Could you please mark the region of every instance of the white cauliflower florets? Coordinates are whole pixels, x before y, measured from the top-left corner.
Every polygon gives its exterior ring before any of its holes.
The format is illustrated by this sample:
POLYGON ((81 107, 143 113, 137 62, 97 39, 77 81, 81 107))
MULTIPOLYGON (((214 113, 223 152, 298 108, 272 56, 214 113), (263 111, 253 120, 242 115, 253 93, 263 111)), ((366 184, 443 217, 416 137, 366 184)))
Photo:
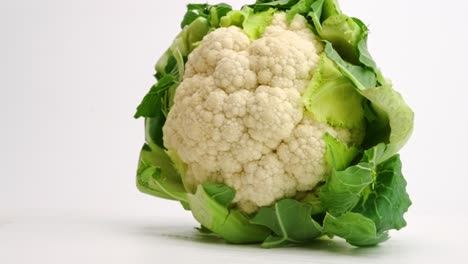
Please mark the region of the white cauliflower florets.
POLYGON ((263 36, 253 42, 237 27, 220 28, 208 34, 197 48, 189 55, 183 80, 176 91, 173 106, 170 111, 163 129, 165 146, 172 151, 176 151, 181 160, 187 164, 185 179, 186 185, 193 186, 207 181, 225 183, 236 190, 235 201, 244 212, 254 212, 258 207, 270 205, 280 198, 293 196, 298 191, 310 190, 325 177, 328 169, 324 156, 325 151, 324 134, 329 133, 340 138, 347 139, 351 138, 348 131, 337 131, 328 125, 319 123, 309 116, 304 114, 304 107, 301 101, 301 95, 313 75, 323 48, 308 27, 304 17, 296 16, 289 26, 284 13, 276 13, 271 25, 266 28, 263 36))

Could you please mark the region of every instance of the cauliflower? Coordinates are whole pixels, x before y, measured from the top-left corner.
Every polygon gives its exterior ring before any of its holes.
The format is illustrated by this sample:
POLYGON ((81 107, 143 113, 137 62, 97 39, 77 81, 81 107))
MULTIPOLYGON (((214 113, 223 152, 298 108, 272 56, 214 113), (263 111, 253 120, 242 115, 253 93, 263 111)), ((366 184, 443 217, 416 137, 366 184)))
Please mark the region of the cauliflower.
POLYGON ((158 82, 144 99, 135 116, 146 116, 147 143, 142 150, 137 185, 145 193, 180 201, 206 229, 232 242, 240 243, 264 241, 266 247, 292 242, 304 242, 324 234, 342 236, 354 245, 372 245, 387 239, 387 229, 404 227, 403 213, 409 208, 410 201, 404 189, 405 182, 399 169, 397 152, 411 134, 413 114, 376 67, 366 49, 367 29, 361 21, 342 15, 335 0, 302 0, 289 7, 273 2, 263 1, 236 11, 225 5, 191 5, 182 23, 183 30, 156 65, 158 82), (352 236, 354 223, 366 223, 369 232, 352 236), (395 189, 400 194, 387 199, 394 208, 390 210, 379 197, 388 197, 395 189), (382 214, 398 216, 382 220, 382 214), (393 171, 392 180, 386 179, 388 171, 393 171), (328 13, 321 12, 325 2, 328 13), (294 233, 295 226, 304 233, 294 233))
POLYGON ((323 180, 328 170, 325 160, 325 144, 322 138, 327 132, 336 137, 336 130, 329 125, 318 123, 311 115, 304 115, 304 106, 301 100, 301 95, 315 72, 323 46, 315 37, 303 16, 295 16, 289 27, 285 13, 279 12, 274 15, 271 25, 266 27, 264 36, 252 42, 242 30, 234 26, 217 29, 205 36, 203 42, 189 55, 183 80, 177 89, 173 105, 163 129, 165 147, 176 152, 182 161, 188 165, 186 179, 193 191, 198 184, 206 182, 224 183, 236 190, 236 196, 234 200, 242 210, 249 213, 253 212, 259 207, 270 205, 280 198, 294 196, 297 192, 310 190, 323 180))

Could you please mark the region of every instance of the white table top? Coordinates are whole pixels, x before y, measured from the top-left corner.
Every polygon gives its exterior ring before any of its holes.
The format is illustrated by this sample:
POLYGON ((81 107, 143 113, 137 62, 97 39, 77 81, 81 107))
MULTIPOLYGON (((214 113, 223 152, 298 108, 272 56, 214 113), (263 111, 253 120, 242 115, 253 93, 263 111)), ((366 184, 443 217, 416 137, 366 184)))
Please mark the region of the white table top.
POLYGON ((445 230, 430 227, 441 223, 434 218, 410 215, 408 227, 399 232, 393 232, 390 240, 376 247, 368 248, 357 248, 347 245, 342 239, 319 241, 307 246, 270 249, 263 249, 256 245, 230 245, 216 238, 203 236, 194 229, 196 222, 187 214, 182 214, 177 218, 173 218, 155 215, 124 215, 80 212, 68 213, 55 211, 29 213, 21 212, 11 212, 0 217, 0 262, 20 264, 25 263, 114 263, 259 263, 393 263, 461 263, 466 256, 467 242, 467 231, 460 231, 459 236, 451 230, 457 226, 455 222, 445 230))

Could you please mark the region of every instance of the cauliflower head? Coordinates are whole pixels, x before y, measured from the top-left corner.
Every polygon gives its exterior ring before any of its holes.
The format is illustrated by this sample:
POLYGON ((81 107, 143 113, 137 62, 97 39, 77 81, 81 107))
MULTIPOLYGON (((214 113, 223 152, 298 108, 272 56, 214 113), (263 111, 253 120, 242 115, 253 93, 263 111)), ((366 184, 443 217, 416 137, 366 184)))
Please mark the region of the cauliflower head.
POLYGON ((406 226, 403 215, 411 204, 406 188, 398 153, 411 135, 414 114, 376 65, 367 48, 368 29, 363 22, 342 13, 336 0, 296 0, 276 1, 260 0, 253 4, 234 11, 229 5, 190 4, 181 25, 182 30, 156 64, 156 82, 138 107, 135 117, 145 117, 145 143, 141 151, 137 175, 137 187, 144 193, 180 202, 201 224, 200 231, 215 233, 231 243, 263 243, 264 248, 293 243, 304 243, 324 235, 342 237, 352 245, 361 246, 375 245, 388 239, 388 231, 406 226))
POLYGON ((206 35, 200 45, 189 54, 183 79, 175 93, 174 102, 163 128, 164 144, 166 148, 177 153, 179 158, 187 165, 185 180, 193 192, 198 184, 206 182, 224 183, 236 190, 235 201, 244 212, 252 213, 259 207, 270 205, 279 199, 294 196, 297 192, 310 190, 323 180, 329 170, 325 160, 325 143, 323 138, 326 133, 337 136, 349 143, 349 131, 334 128, 324 123, 317 122, 312 115, 304 114, 305 108, 301 98, 318 65, 323 46, 316 38, 303 16, 296 16, 289 25, 284 12, 274 14, 271 25, 267 26, 262 37, 253 41, 237 26, 219 28, 206 35))

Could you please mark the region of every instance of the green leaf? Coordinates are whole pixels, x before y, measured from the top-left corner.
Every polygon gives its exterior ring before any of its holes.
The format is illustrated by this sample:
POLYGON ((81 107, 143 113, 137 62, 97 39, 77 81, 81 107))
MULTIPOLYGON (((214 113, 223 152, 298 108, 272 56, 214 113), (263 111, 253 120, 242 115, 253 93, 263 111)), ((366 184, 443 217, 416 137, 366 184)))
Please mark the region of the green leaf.
POLYGON ((250 39, 254 40, 260 38, 263 34, 267 26, 270 25, 273 18, 273 14, 275 13, 275 9, 269 9, 265 11, 256 13, 253 12, 253 9, 247 8, 242 8, 247 12, 246 18, 243 23, 243 28, 244 32, 248 35, 250 39))
POLYGON ((227 202, 227 198, 235 195, 233 188, 223 188, 219 187, 213 188, 212 184, 206 184, 204 185, 199 185, 195 194, 188 194, 189 204, 193 215, 198 222, 208 229, 219 235, 227 241, 231 243, 257 243, 265 240, 269 233, 268 229, 262 226, 253 224, 249 222, 249 218, 236 209, 228 209, 223 203, 227 202), (220 199, 222 203, 218 202, 220 199))
POLYGON ((225 15, 232 10, 231 6, 223 3, 215 5, 201 4, 187 4, 187 11, 181 23, 181 28, 191 24, 195 20, 200 17, 207 19, 212 27, 218 27, 220 18, 225 15))
POLYGON ((141 180, 146 180, 147 187, 152 190, 158 191, 162 193, 172 200, 177 200, 186 203, 188 202, 185 190, 181 184, 177 182, 171 181, 166 178, 162 178, 161 168, 153 166, 149 166, 141 175, 141 180))
POLYGON ((358 60, 361 65, 366 67, 374 72, 376 76, 378 85, 381 85, 385 83, 385 79, 383 77, 374 60, 370 54, 368 50, 367 43, 368 33, 368 29, 367 27, 360 19, 356 18, 352 18, 355 23, 361 28, 361 32, 362 32, 357 43, 357 48, 358 60))
POLYGON ((173 165, 172 161, 163 149, 157 146, 153 145, 144 144, 142 148, 140 153, 139 166, 136 174, 141 174, 145 169, 152 166, 160 168, 161 170, 162 177, 167 178, 172 181, 178 183, 182 183, 180 175, 178 174, 173 165))
POLYGON ((151 147, 145 143, 141 151, 139 164, 137 172, 137 186, 140 191, 144 193, 167 199, 181 201, 185 206, 189 202, 182 182, 180 176, 175 169, 170 159, 164 151, 156 146, 151 147))
POLYGON ((307 87, 302 97, 304 105, 309 112, 313 113, 315 117, 318 121, 325 122, 325 121, 334 126, 363 129, 365 122, 365 118, 363 106, 364 97, 357 92, 353 83, 345 76, 342 73, 334 62, 328 58, 326 54, 322 54, 319 63, 318 67, 307 87))
POLYGON ((183 28, 188 25, 190 24, 199 17, 200 17, 200 14, 197 13, 192 11, 189 11, 185 13, 183 20, 181 23, 181 28, 183 28))
POLYGON ((258 225, 262 225, 272 230, 272 234, 263 242, 262 246, 269 248, 279 246, 288 243, 302 243, 310 241, 321 235, 321 228, 319 224, 312 219, 311 215, 312 207, 308 204, 299 202, 292 199, 285 199, 276 203, 270 207, 262 207, 250 222, 258 225))
POLYGON ((208 15, 209 10, 208 9, 208 4, 188 4, 187 6, 187 10, 181 23, 181 27, 182 29, 186 26, 190 24, 196 19, 199 17, 204 17, 205 19, 208 15))
POLYGON ((393 90, 391 84, 384 84, 386 85, 370 89, 360 91, 362 95, 368 99, 378 118, 368 126, 374 130, 366 132, 370 138, 364 140, 374 143, 381 142, 389 143, 384 157, 387 159, 397 153, 405 144, 413 132, 414 114, 410 108, 405 102, 401 95, 397 91, 393 90))
POLYGON ((137 111, 134 116, 135 118, 144 117, 156 117, 160 114, 162 104, 161 99, 164 93, 173 85, 177 83, 176 79, 171 75, 166 75, 156 83, 145 96, 140 104, 137 108, 137 111))
POLYGON ((320 37, 325 40, 332 42, 333 46, 344 59, 352 63, 357 64, 359 63, 358 56, 356 48, 360 40, 363 33, 361 27, 355 23, 353 19, 343 14, 338 14, 329 17, 322 23, 321 28, 320 37))
POLYGON ((328 214, 325 217, 323 227, 323 232, 331 235, 335 235, 344 238, 349 243, 356 246, 372 246, 382 242, 386 241, 389 237, 387 233, 382 233, 378 234, 374 223, 372 220, 360 214, 349 212, 338 217, 328 214))
POLYGON ((183 29, 184 27, 189 25, 195 20, 199 17, 202 17, 207 18, 208 16, 208 5, 206 4, 188 4, 187 6, 187 10, 181 23, 181 28, 183 29))
POLYGON ((393 229, 397 229, 398 230, 407 225, 403 215, 408 209, 411 204, 411 201, 406 191, 406 182, 401 171, 401 162, 398 154, 389 159, 378 164, 376 168, 376 178, 375 182, 367 191, 366 195, 362 197, 357 206, 353 208, 353 212, 359 213, 371 219, 375 222, 378 233, 393 229))
POLYGON ((145 120, 145 132, 146 142, 151 145, 153 145, 154 144, 163 149, 164 148, 163 137, 163 133, 162 128, 166 120, 165 115, 161 112, 160 112, 153 118, 148 118, 148 116, 145 120))
POLYGON ((351 63, 344 61, 338 53, 329 42, 326 42, 325 48, 325 52, 328 58, 332 60, 343 75, 351 81, 359 90, 363 90, 376 87, 377 83, 375 74, 371 71, 365 68, 351 64, 351 63))
POLYGON ((212 6, 210 9, 210 23, 212 27, 219 27, 220 22, 221 18, 225 16, 231 11, 232 11, 232 7, 230 5, 224 4, 217 4, 219 5, 212 6))
POLYGON ((165 152, 170 159, 171 159, 173 167, 180 177, 186 191, 188 192, 192 192, 192 193, 196 191, 195 186, 192 186, 192 185, 191 181, 186 179, 186 174, 188 167, 188 165, 182 161, 180 157, 176 151, 172 149, 169 149, 165 151, 165 152))
POLYGON ((353 22, 358 26, 360 27, 362 33, 358 40, 358 45, 357 45, 359 56, 359 61, 364 65, 371 69, 377 69, 377 66, 375 62, 371 56, 368 50, 367 45, 368 29, 366 25, 360 19, 356 18, 352 18, 353 22))
POLYGON ((235 190, 228 186, 224 184, 206 183, 203 186, 206 193, 210 196, 216 201, 220 204, 226 207, 230 205, 233 200, 235 196, 235 190))
POLYGON ((370 102, 370 110, 368 103, 365 108, 364 116, 372 111, 373 120, 367 125, 366 137, 363 144, 365 148, 369 148, 379 143, 383 142, 388 144, 386 158, 390 158, 392 155, 396 154, 407 141, 411 135, 413 128, 414 114, 398 92, 393 90, 390 83, 385 83, 384 85, 376 87, 377 81, 372 71, 362 67, 353 65, 343 60, 333 48, 328 42, 325 47, 325 52, 329 58, 333 61, 342 74, 354 84, 358 92, 370 102))
POLYGON ((313 216, 321 214, 325 212, 325 209, 324 209, 320 200, 319 195, 320 194, 316 193, 319 188, 317 188, 312 191, 307 193, 307 194, 304 198, 300 200, 300 202, 308 204, 311 208, 311 215, 313 216))
POLYGON ((178 58, 186 58, 196 46, 211 29, 210 23, 206 17, 199 16, 188 25, 184 27, 182 31, 177 35, 168 49, 158 61, 155 67, 157 72, 157 77, 160 78, 165 75, 173 75, 175 79, 178 79, 183 73, 177 71, 184 67, 185 60, 180 61, 178 58), (177 60, 177 63, 173 63, 173 60, 177 60), (172 67, 167 67, 168 65, 172 65, 172 67))
POLYGON ((340 215, 352 209, 361 198, 362 193, 366 187, 373 182, 372 167, 367 163, 361 162, 359 164, 349 167, 342 171, 333 170, 325 185, 321 188, 320 197, 322 204, 328 211, 334 215, 340 215))
POLYGON ((323 9, 322 13, 323 11, 322 21, 325 20, 330 17, 335 15, 339 15, 343 13, 342 12, 340 8, 337 0, 324 0, 323 9))
POLYGON ((263 34, 266 27, 271 24, 275 10, 271 8, 261 12, 254 12, 254 9, 246 6, 239 10, 231 11, 225 16, 221 18, 220 25, 223 27, 228 27, 233 25, 242 28, 245 34, 252 40, 260 38, 263 34))
POLYGON ((240 28, 243 28, 243 23, 246 18, 247 15, 249 15, 241 10, 234 10, 230 12, 225 16, 220 19, 220 26, 223 27, 236 26, 240 28))
POLYGON ((343 169, 347 168, 360 152, 359 148, 355 146, 348 146, 334 137, 327 133, 324 137, 324 140, 326 144, 326 158, 327 162, 331 168, 333 168, 338 171, 345 170, 343 169))
MULTIPOLYGON (((313 28, 320 38, 332 44, 339 57, 357 66, 361 66, 368 69, 371 77, 367 76, 366 78, 372 78, 374 83, 383 84, 384 80, 369 52, 368 53, 367 44, 368 28, 361 20, 347 16, 342 13, 336 0, 302 0, 298 1, 281 1, 281 3, 274 1, 268 1, 268 3, 258 3, 252 6, 256 12, 260 6, 268 5, 282 10, 286 10, 288 21, 292 20, 297 13, 311 19, 313 28)), ((375 87, 377 84, 373 84, 368 87, 375 87)), ((364 85, 370 84, 365 81, 364 85)))
POLYGON ((137 111, 134 117, 138 118, 142 116, 146 117, 145 122, 145 132, 146 142, 150 143, 150 145, 154 144, 164 149, 163 137, 163 133, 162 129, 166 120, 167 113, 172 105, 175 89, 178 85, 178 82, 170 75, 166 75, 156 84, 144 98, 141 104, 138 106, 137 111))
POLYGON ((299 14, 306 14, 310 12, 312 3, 316 1, 314 0, 300 0, 298 3, 293 6, 288 10, 286 12, 288 22, 291 22, 296 15, 299 14))
POLYGON ((321 19, 322 15, 324 0, 315 0, 311 6, 311 11, 308 12, 306 16, 310 17, 312 20, 312 24, 315 29, 315 31, 320 37, 322 30, 321 19))
POLYGON ((322 39, 331 43, 341 58, 356 65, 364 67, 371 71, 379 84, 383 84, 384 80, 381 73, 377 67, 367 48, 368 28, 360 19, 349 17, 342 13, 336 0, 315 0, 310 6, 310 8, 301 8, 302 15, 310 17, 314 28, 316 32, 322 39))
POLYGON ((320 199, 324 208, 331 214, 325 218, 324 227, 328 232, 346 238, 351 244, 362 246, 375 244, 387 237, 386 232, 391 229, 400 229, 406 225, 403 215, 412 204, 406 191, 406 182, 401 172, 401 164, 398 154, 387 160, 386 156, 388 147, 384 144, 380 144, 365 152, 359 164, 349 167, 343 171, 334 170, 327 182, 322 188, 320 194, 320 199), (356 240, 360 235, 359 231, 368 234, 366 239, 356 240), (330 222, 332 227, 326 226, 327 218, 330 222), (365 231, 361 230, 356 226, 361 226, 365 231), (365 224, 369 221, 373 224, 365 224))
POLYGON ((274 8, 278 10, 288 10, 300 0, 278 0, 274 1, 268 0, 257 0, 255 4, 251 5, 249 5, 249 7, 254 9, 255 12, 259 12, 264 11, 270 8, 274 8))
POLYGON ((202 225, 198 228, 196 228, 199 232, 206 235, 210 235, 214 233, 213 232, 204 226, 202 225))
POLYGON ((382 162, 386 160, 385 155, 387 147, 388 146, 382 143, 381 143, 372 148, 365 151, 363 157, 360 162, 363 162, 368 163, 373 169, 374 172, 376 167, 382 162))
MULTIPOLYGON (((154 144, 164 149, 162 127, 163 127, 168 113, 172 105, 176 89, 184 73, 185 59, 191 51, 195 48, 195 44, 200 41, 209 32, 210 27, 206 18, 202 17, 198 17, 187 26, 185 26, 181 33, 176 37, 171 46, 158 61, 156 68, 158 81, 145 96, 138 107, 134 117, 136 118, 143 117, 147 118, 145 122, 146 136, 147 142, 154 144)), ((206 5, 189 5, 189 11, 200 10, 208 7, 206 5)))
MULTIPOLYGON (((320 199, 324 207, 332 214, 336 216, 339 216, 349 211, 362 199, 364 190, 373 183, 375 182, 377 165, 380 163, 385 152, 385 144, 381 144, 364 152, 364 156, 358 164, 348 167, 344 170, 340 171, 333 169, 331 174, 326 183, 321 189, 320 194, 320 199)), ((333 155, 337 154, 332 152, 337 149, 329 148, 333 155)))

